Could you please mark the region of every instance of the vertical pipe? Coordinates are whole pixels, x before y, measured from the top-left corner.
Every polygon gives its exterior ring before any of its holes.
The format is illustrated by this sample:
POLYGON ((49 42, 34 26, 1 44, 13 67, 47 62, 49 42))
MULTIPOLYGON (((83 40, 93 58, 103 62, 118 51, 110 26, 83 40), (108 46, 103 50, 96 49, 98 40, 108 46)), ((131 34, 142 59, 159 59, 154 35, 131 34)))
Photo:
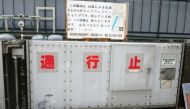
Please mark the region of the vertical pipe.
POLYGON ((54 4, 55 10, 55 12, 54 16, 55 14, 54 21, 54 27, 53 28, 55 29, 53 33, 55 33, 57 27, 56 22, 57 12, 56 14, 57 10, 57 0, 55 0, 55 6, 54 4))
POLYGON ((15 73, 15 88, 16 102, 16 109, 20 109, 19 106, 19 98, 18 85, 18 71, 17 73, 18 69, 17 70, 18 66, 18 58, 15 56, 13 56, 14 69, 15 73))
POLYGON ((55 13, 55 8, 53 8, 53 33, 55 33, 56 28, 55 27, 56 23, 55 25, 55 19, 56 21, 55 17, 57 17, 55 15, 56 11, 55 13))
POLYGON ((9 92, 9 73, 8 75, 9 69, 8 68, 9 62, 8 64, 9 60, 7 59, 9 59, 7 55, 5 58, 5 70, 6 68, 5 73, 6 82, 4 83, 6 83, 5 88, 6 86, 6 91, 7 91, 6 95, 7 109, 10 109, 10 96, 8 90, 9 92))
POLYGON ((4 17, 4 19, 5 31, 8 32, 9 31, 8 28, 8 17, 4 17))
MULTIPOLYGON (((45 29, 44 27, 46 34, 47 32, 47 20, 44 20, 45 25, 44 23, 45 29)), ((44 6, 47 7, 47 3, 46 0, 44 0, 44 6)), ((45 10, 44 15, 45 13, 45 19, 47 16, 47 10, 45 10)))
POLYGON ((30 79, 30 73, 31 73, 29 69, 30 69, 30 56, 29 56, 31 52, 30 53, 29 41, 26 41, 25 46, 26 44, 25 51, 26 56, 25 54, 26 63, 26 67, 27 73, 26 71, 27 79, 27 86, 26 84, 27 88, 27 96, 28 100, 27 98, 28 103, 27 101, 28 105, 27 103, 28 106, 28 109, 31 109, 31 91, 30 86, 31 88, 30 84, 31 86, 30 82, 31 84, 30 79))
POLYGON ((38 16, 36 19, 36 31, 38 34, 39 30, 39 24, 40 20, 39 22, 40 18, 38 16))
POLYGON ((35 20, 36 20, 36 31, 38 34, 39 30, 40 26, 39 28, 40 24, 40 20, 38 8, 36 8, 35 12, 37 13, 35 13, 37 16, 35 20))

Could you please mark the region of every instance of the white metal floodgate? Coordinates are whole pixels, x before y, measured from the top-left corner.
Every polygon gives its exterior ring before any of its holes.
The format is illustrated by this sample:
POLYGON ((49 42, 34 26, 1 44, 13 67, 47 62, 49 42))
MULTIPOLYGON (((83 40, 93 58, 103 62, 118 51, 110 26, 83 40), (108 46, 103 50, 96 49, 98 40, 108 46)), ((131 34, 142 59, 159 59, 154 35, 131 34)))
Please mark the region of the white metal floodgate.
POLYGON ((110 63, 110 55, 111 43, 98 43, 76 42, 66 42, 44 41, 29 41, 30 57, 30 75, 31 87, 30 85, 31 93, 31 109, 44 109, 44 107, 52 107, 56 109, 75 108, 104 107, 108 106, 107 102, 109 91, 108 92, 109 85, 110 63))
POLYGON ((71 62, 69 74, 69 79, 70 83, 69 87, 70 91, 70 104, 72 108, 103 108, 107 106, 109 94, 108 87, 109 89, 109 83, 110 63, 110 51, 111 45, 110 43, 106 43, 80 42, 82 43, 77 42, 76 43, 70 44, 68 43, 66 47, 68 52, 67 57, 71 62))
POLYGON ((181 70, 182 64, 183 58, 182 60, 183 52, 183 45, 181 44, 168 44, 160 43, 156 52, 156 58, 154 66, 154 70, 153 83, 151 92, 150 103, 152 105, 156 105, 175 106, 177 103, 178 93, 180 86, 178 83, 181 81, 181 70))
POLYGON ((65 63, 66 51, 65 46, 63 42, 59 42, 41 41, 29 41, 30 57, 30 80, 31 100, 31 109, 43 109, 47 108, 56 109, 63 109, 66 105, 65 98, 66 100, 66 68, 65 63))
POLYGON ((97 42, 53 41, 30 41, 30 65, 31 97, 31 105, 32 109, 43 109, 43 107, 49 107, 57 109, 100 108, 130 107, 133 107, 175 106, 179 75, 182 46, 181 44, 148 43, 129 43, 101 42, 97 42))
POLYGON ((110 89, 112 98, 111 102, 112 106, 117 107, 144 106, 149 105, 149 96, 151 96, 152 77, 155 73, 152 71, 155 60, 156 44, 153 44, 131 43, 123 44, 113 44, 112 46, 111 75, 111 82, 110 89))
POLYGON ((112 107, 145 107, 143 108, 152 107, 175 107, 178 94, 179 85, 178 84, 180 77, 181 58, 183 50, 182 48, 182 44, 178 44, 156 43, 122 43, 118 44, 112 44, 111 67, 111 79, 110 88, 112 100, 111 101, 112 107))

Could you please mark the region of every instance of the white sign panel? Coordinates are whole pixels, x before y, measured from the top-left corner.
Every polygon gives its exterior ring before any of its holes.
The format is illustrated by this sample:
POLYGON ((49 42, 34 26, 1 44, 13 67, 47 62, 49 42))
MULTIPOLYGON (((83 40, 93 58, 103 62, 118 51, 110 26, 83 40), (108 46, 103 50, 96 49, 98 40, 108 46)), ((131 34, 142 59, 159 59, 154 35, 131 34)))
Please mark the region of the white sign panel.
POLYGON ((170 54, 162 54, 162 58, 161 62, 162 66, 175 66, 176 62, 176 55, 170 54))
POLYGON ((99 2, 79 1, 68 1, 67 5, 67 9, 66 12, 67 16, 66 21, 67 19, 66 29, 67 33, 67 37, 71 39, 93 38, 108 38, 118 40, 122 40, 126 37, 127 33, 127 29, 128 17, 127 19, 128 13, 128 4, 126 3, 113 3, 99 2))

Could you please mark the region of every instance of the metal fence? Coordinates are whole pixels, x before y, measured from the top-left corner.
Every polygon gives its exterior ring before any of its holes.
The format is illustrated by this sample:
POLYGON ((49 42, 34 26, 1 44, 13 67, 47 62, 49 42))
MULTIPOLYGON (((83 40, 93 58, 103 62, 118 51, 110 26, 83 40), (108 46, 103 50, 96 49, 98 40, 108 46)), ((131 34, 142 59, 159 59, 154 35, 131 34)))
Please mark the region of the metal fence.
MULTIPOLYGON (((181 36, 188 37, 189 34, 190 36, 190 0, 86 0, 86 1, 109 2, 113 2, 122 3, 129 2, 129 16, 128 31, 130 36, 139 36, 162 37, 177 37, 181 36)), ((39 6, 46 7, 55 7, 56 11, 56 30, 62 32, 66 31, 65 30, 65 10, 66 0, 0 0, 0 15, 17 15, 23 13, 21 14, 28 15, 35 15, 35 7, 39 6)), ((40 28, 41 30, 45 30, 47 31, 51 29, 52 22, 45 21, 41 21, 40 24, 40 28)), ((34 27, 35 23, 32 21, 25 21, 26 27, 25 25, 25 30, 33 30, 35 26, 34 27)), ((9 22, 9 27, 13 29, 14 29, 18 28, 17 23, 17 21, 13 20, 9 22)), ((47 10, 47 12, 41 13, 42 16, 50 16, 50 14, 47 10)), ((1 31, 3 28, 3 22, 1 19, 0 24, 1 31)))

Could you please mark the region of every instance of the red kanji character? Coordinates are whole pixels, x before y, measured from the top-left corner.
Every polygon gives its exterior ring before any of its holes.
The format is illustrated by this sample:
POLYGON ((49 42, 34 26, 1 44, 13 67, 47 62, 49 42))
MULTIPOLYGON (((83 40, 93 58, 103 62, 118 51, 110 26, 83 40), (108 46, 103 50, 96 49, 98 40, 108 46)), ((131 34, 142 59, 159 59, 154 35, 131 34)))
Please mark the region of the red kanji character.
POLYGON ((55 68, 54 59, 54 55, 42 55, 41 58, 41 68, 44 69, 54 69, 55 68))
POLYGON ((88 69, 91 69, 91 63, 93 63, 93 64, 92 68, 95 69, 97 69, 97 65, 99 61, 99 56, 95 55, 91 56, 88 56, 86 59, 88 60, 86 62, 88 66, 88 69))
POLYGON ((141 66, 137 64, 140 63, 140 59, 136 58, 138 57, 136 55, 135 57, 130 59, 130 66, 129 64, 128 69, 140 69, 141 67, 141 66))

